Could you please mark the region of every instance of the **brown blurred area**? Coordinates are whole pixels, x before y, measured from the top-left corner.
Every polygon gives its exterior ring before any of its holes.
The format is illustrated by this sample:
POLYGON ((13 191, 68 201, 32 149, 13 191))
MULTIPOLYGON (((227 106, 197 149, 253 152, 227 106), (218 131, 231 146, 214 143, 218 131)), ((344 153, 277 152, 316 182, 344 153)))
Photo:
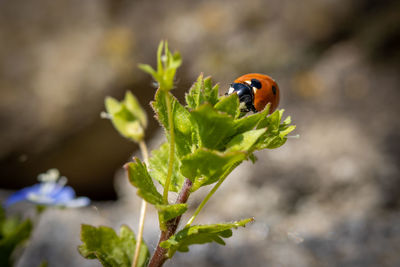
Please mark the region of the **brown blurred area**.
MULTIPOLYGON (((282 149, 257 153, 260 160, 254 165, 246 164, 233 174, 232 182, 221 189, 221 198, 216 197, 205 212, 214 214, 216 221, 238 219, 232 216, 256 216, 256 225, 239 231, 238 244, 230 241, 226 247, 211 246, 186 254, 180 254, 167 266, 286 266, 400 266, 400 257, 397 252, 400 248, 400 90, 400 1, 348 0, 349 1, 315 0, 294 1, 286 0, 191 1, 63 0, 38 0, 34 1, 0 1, 0 188, 16 189, 35 183, 37 174, 57 167, 78 193, 99 200, 116 199, 113 187, 115 174, 138 147, 119 136, 109 121, 100 118, 105 96, 110 95, 121 99, 126 90, 130 90, 139 98, 151 118, 153 114, 148 104, 155 92, 151 79, 137 68, 138 63, 155 64, 155 51, 160 40, 168 39, 171 49, 181 51, 184 62, 177 75, 177 87, 174 92, 180 99, 200 72, 213 76, 214 81, 220 83, 222 94, 235 78, 245 73, 258 72, 268 74, 276 79, 282 91, 281 106, 293 119, 301 139, 290 139, 282 149), (229 211, 222 200, 231 198, 236 208, 229 211)), ((151 119, 146 137, 151 140, 159 130, 158 123, 151 119)), ((156 242, 157 232, 150 232, 149 236, 156 242)), ((198 221, 213 222, 205 216, 198 221)))

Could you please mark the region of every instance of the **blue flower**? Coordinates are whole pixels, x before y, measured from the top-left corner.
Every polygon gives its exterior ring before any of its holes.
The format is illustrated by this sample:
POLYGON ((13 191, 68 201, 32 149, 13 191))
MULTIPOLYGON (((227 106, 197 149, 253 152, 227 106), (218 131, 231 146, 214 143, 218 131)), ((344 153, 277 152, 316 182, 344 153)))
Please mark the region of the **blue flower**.
POLYGON ((76 197, 75 192, 71 186, 65 186, 67 182, 67 178, 63 176, 61 178, 58 169, 51 169, 44 173, 39 175, 38 179, 41 183, 28 187, 24 188, 16 192, 9 197, 4 203, 6 207, 22 201, 29 201, 36 204, 43 205, 67 207, 80 207, 89 205, 90 199, 86 197, 76 197))

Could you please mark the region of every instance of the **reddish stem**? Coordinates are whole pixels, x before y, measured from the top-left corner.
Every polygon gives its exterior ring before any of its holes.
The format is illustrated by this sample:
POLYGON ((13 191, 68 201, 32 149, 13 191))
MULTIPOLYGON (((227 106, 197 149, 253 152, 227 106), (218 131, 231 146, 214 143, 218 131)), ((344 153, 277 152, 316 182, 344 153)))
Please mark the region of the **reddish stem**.
MULTIPOLYGON (((153 255, 148 266, 149 267, 161 267, 165 262, 168 258, 166 254, 167 250, 161 247, 160 244, 162 242, 169 239, 173 235, 174 235, 180 222, 181 216, 179 216, 171 220, 166 223, 167 227, 167 231, 162 231, 160 237, 156 250, 153 255)), ((186 178, 183 185, 178 197, 176 200, 176 204, 186 203, 188 199, 190 194, 190 190, 192 186, 192 182, 186 178)))

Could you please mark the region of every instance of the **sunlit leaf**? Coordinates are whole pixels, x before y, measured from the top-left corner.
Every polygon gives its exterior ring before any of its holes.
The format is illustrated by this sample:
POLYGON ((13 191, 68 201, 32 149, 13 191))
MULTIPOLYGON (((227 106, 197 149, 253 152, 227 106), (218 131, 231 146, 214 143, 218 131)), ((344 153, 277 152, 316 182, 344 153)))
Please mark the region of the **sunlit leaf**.
POLYGON ((251 130, 237 135, 228 143, 226 147, 226 151, 230 152, 233 151, 249 151, 249 152, 253 150, 253 148, 262 135, 266 132, 266 129, 260 129, 258 130, 251 130))
POLYGON ((198 225, 187 227, 183 229, 176 234, 172 236, 167 240, 162 242, 160 246, 168 250, 167 254, 170 259, 174 255, 176 251, 185 252, 189 251, 189 246, 196 244, 202 244, 206 243, 215 242, 222 245, 226 245, 222 238, 227 238, 232 236, 232 228, 244 227, 248 223, 254 220, 253 218, 247 219, 231 223, 216 224, 208 225, 198 225))
POLYGON ((216 110, 209 104, 205 104, 191 111, 191 113, 193 120, 196 124, 200 143, 199 146, 208 148, 218 150, 223 148, 228 138, 234 134, 234 123, 233 118, 225 113, 222 113, 216 110))
POLYGON ((170 130, 168 118, 166 98, 168 93, 171 100, 172 114, 174 123, 175 135, 175 143, 177 150, 177 154, 181 157, 191 152, 192 146, 193 145, 192 138, 193 131, 192 130, 192 126, 191 115, 188 110, 183 107, 170 93, 161 90, 157 90, 155 97, 155 101, 151 103, 153 108, 157 115, 156 116, 161 125, 165 128, 167 136, 169 140, 169 130, 170 130))
POLYGON ((134 141, 138 142, 142 140, 144 136, 144 130, 147 125, 147 117, 145 112, 131 92, 128 91, 125 96, 125 98, 123 101, 119 102, 115 99, 111 97, 106 97, 105 102, 106 111, 110 116, 110 118, 114 126, 121 135, 125 137, 134 141))
POLYGON ((144 110, 141 106, 136 97, 129 91, 127 91, 125 96, 124 103, 127 108, 134 116, 134 117, 138 119, 141 125, 145 128, 147 127, 147 116, 144 110))
MULTIPOLYGON (((234 121, 235 125, 236 134, 238 134, 251 130, 255 129, 256 126, 264 119, 268 116, 269 112, 270 104, 268 104, 262 112, 260 112, 243 117, 234 121)), ((264 127, 259 127, 262 128, 264 127)))
POLYGON ((192 86, 189 91, 185 96, 187 105, 189 108, 194 109, 200 106, 205 103, 210 103, 213 107, 218 101, 218 85, 212 86, 212 82, 211 77, 203 78, 203 74, 200 74, 197 80, 192 86))
POLYGON ((182 60, 180 54, 177 52, 173 53, 172 54, 168 48, 168 43, 161 41, 158 47, 157 56, 157 70, 154 70, 150 65, 144 64, 139 64, 139 68, 145 72, 151 75, 158 83, 161 90, 169 91, 169 90, 173 89, 174 79, 176 72, 177 68, 182 64, 182 60), (164 53, 162 52, 164 47, 164 53))
POLYGON ((281 120, 284 110, 277 110, 272 114, 264 119, 258 124, 257 129, 262 127, 267 129, 266 133, 260 138, 255 146, 257 150, 266 149, 272 149, 277 148, 283 145, 287 140, 287 135, 294 130, 295 130, 296 126, 290 125, 291 121, 290 117, 286 119, 281 124, 281 120))
POLYGON ((225 112, 226 113, 234 118, 236 118, 239 114, 240 113, 239 106, 239 99, 237 95, 238 94, 232 94, 228 96, 223 96, 219 101, 214 107, 217 110, 221 112, 225 112))
POLYGON ((216 182, 227 170, 235 164, 242 161, 246 158, 246 154, 242 152, 237 152, 223 153, 202 148, 197 150, 192 154, 188 155, 182 159, 182 163, 181 172, 186 178, 190 179, 193 183, 191 191, 195 191, 200 187, 206 185, 216 182))
MULTIPOLYGON (((159 149, 156 149, 151 152, 152 156, 150 159, 150 175, 155 179, 163 186, 165 185, 165 181, 167 174, 168 170, 169 156, 169 143, 167 142, 162 144, 159 149)), ((181 164, 179 158, 175 158, 174 163, 172 175, 170 184, 169 191, 179 192, 183 184, 185 177, 182 176, 179 170, 181 164)))
POLYGON ((156 205, 156 209, 158 210, 160 225, 161 230, 167 230, 166 223, 169 221, 183 214, 187 209, 187 204, 173 204, 171 205, 156 205))
MULTIPOLYGON (((135 250, 136 240, 133 231, 127 226, 121 225, 119 237, 112 228, 102 226, 96 227, 89 225, 83 224, 81 228, 81 240, 83 243, 78 248, 81 255, 88 259, 98 259, 104 267, 131 267, 133 257, 135 250)), ((149 260, 150 256, 149 250, 143 241, 141 244, 138 262, 138 266, 145 266, 149 260)))
POLYGON ((145 164, 141 162, 138 158, 134 158, 134 162, 132 162, 125 164, 125 169, 127 170, 128 174, 129 181, 138 189, 137 194, 141 197, 148 202, 152 204, 163 204, 163 199, 161 195, 157 190, 153 183, 151 177, 148 172, 145 164))

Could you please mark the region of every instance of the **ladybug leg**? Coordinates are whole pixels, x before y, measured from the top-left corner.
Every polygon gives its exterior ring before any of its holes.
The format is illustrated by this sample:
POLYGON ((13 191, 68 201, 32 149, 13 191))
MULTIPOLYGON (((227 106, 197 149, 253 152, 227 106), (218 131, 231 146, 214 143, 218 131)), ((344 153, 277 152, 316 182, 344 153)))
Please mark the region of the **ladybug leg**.
POLYGON ((247 111, 246 112, 252 111, 252 112, 256 113, 258 112, 255 107, 252 100, 248 102, 245 102, 247 111))
POLYGON ((251 95, 245 94, 244 96, 243 94, 241 98, 240 96, 240 102, 245 104, 245 108, 242 109, 243 113, 244 112, 254 111, 255 109, 255 108, 253 104, 253 99, 251 95))

